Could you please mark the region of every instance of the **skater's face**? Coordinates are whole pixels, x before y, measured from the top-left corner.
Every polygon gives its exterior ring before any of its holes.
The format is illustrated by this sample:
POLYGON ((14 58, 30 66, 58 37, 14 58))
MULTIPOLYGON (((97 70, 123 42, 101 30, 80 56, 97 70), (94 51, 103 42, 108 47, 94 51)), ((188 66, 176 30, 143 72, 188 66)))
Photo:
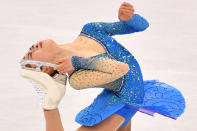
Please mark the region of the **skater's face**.
MULTIPOLYGON (((55 48, 56 49, 57 44, 52 40, 45 40, 41 41, 35 44, 30 47, 28 52, 24 57, 25 60, 36 60, 50 62, 52 61, 55 53, 54 52, 55 48)), ((49 67, 43 66, 42 70, 47 73, 50 74, 53 72, 53 68, 51 67, 49 67)), ((36 68, 36 65, 32 64, 28 64, 27 66, 32 68, 36 68)))
POLYGON ((43 61, 50 62, 50 61, 54 56, 53 57, 54 50, 57 44, 52 40, 45 40, 41 41, 35 44, 30 47, 28 52, 25 56, 24 59, 29 59, 43 61))

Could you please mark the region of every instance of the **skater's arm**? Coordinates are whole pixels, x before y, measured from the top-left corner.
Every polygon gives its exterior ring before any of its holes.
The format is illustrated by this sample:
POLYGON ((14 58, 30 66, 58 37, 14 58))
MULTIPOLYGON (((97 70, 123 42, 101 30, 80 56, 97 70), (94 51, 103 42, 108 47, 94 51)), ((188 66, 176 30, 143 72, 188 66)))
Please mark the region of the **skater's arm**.
POLYGON ((58 107, 57 109, 51 110, 43 110, 46 122, 46 131, 64 131, 63 125, 62 124, 60 115, 58 107))
POLYGON ((128 34, 136 32, 144 31, 145 29, 149 27, 149 24, 147 20, 138 14, 134 14, 134 10, 132 5, 128 3, 124 2, 123 2, 119 9, 119 21, 115 22, 93 22, 85 24, 81 32, 87 33, 90 34, 96 34, 98 33, 111 36, 116 35, 128 34))
POLYGON ((76 72, 71 75, 71 77, 69 77, 69 83, 73 88, 77 89, 81 89, 93 87, 100 87, 105 84, 113 81, 121 77, 126 74, 129 70, 129 65, 123 62, 121 62, 108 58, 86 58, 75 56, 77 57, 72 57, 74 58, 72 63, 75 68, 76 72))

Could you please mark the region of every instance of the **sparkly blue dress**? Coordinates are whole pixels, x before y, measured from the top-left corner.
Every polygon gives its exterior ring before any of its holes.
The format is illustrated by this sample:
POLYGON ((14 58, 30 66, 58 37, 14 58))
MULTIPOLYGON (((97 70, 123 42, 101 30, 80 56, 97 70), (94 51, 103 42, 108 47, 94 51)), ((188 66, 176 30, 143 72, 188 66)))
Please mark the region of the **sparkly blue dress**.
POLYGON ((104 48, 107 53, 99 55, 91 58, 97 58, 105 56, 118 61, 127 63, 130 67, 129 72, 122 77, 113 82, 119 83, 119 87, 115 90, 103 89, 103 92, 96 98, 92 104, 84 109, 78 113, 75 120, 80 124, 88 126, 92 126, 102 121, 110 116, 115 113, 126 105, 129 105, 129 107, 143 113, 153 116, 154 113, 158 113, 164 116, 175 119, 184 113, 185 107, 185 100, 183 96, 179 90, 170 85, 160 81, 156 80, 143 80, 142 72, 138 63, 134 56, 111 36, 116 35, 129 34, 131 33, 144 31, 149 25, 146 19, 135 13, 130 20, 126 21, 120 21, 120 17, 118 22, 109 23, 101 22, 92 22, 84 25, 80 34, 96 41, 101 44, 104 48))

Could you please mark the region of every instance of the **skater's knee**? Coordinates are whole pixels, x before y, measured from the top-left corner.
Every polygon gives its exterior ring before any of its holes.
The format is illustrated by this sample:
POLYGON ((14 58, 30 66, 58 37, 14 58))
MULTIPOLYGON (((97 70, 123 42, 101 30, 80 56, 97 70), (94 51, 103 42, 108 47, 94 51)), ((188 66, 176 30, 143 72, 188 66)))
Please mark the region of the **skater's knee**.
POLYGON ((80 127, 75 131, 99 131, 99 129, 97 127, 93 126, 90 127, 86 126, 82 126, 80 127))

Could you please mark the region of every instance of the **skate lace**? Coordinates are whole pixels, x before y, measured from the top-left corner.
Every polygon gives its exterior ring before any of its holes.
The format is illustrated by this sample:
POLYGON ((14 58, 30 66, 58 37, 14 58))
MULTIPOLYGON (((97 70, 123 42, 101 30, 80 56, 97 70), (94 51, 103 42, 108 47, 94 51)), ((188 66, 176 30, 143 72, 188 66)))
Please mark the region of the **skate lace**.
POLYGON ((31 80, 29 80, 30 82, 30 84, 31 82, 36 92, 37 98, 38 103, 42 106, 44 106, 45 102, 45 99, 44 99, 46 95, 46 93, 38 84, 31 80))

